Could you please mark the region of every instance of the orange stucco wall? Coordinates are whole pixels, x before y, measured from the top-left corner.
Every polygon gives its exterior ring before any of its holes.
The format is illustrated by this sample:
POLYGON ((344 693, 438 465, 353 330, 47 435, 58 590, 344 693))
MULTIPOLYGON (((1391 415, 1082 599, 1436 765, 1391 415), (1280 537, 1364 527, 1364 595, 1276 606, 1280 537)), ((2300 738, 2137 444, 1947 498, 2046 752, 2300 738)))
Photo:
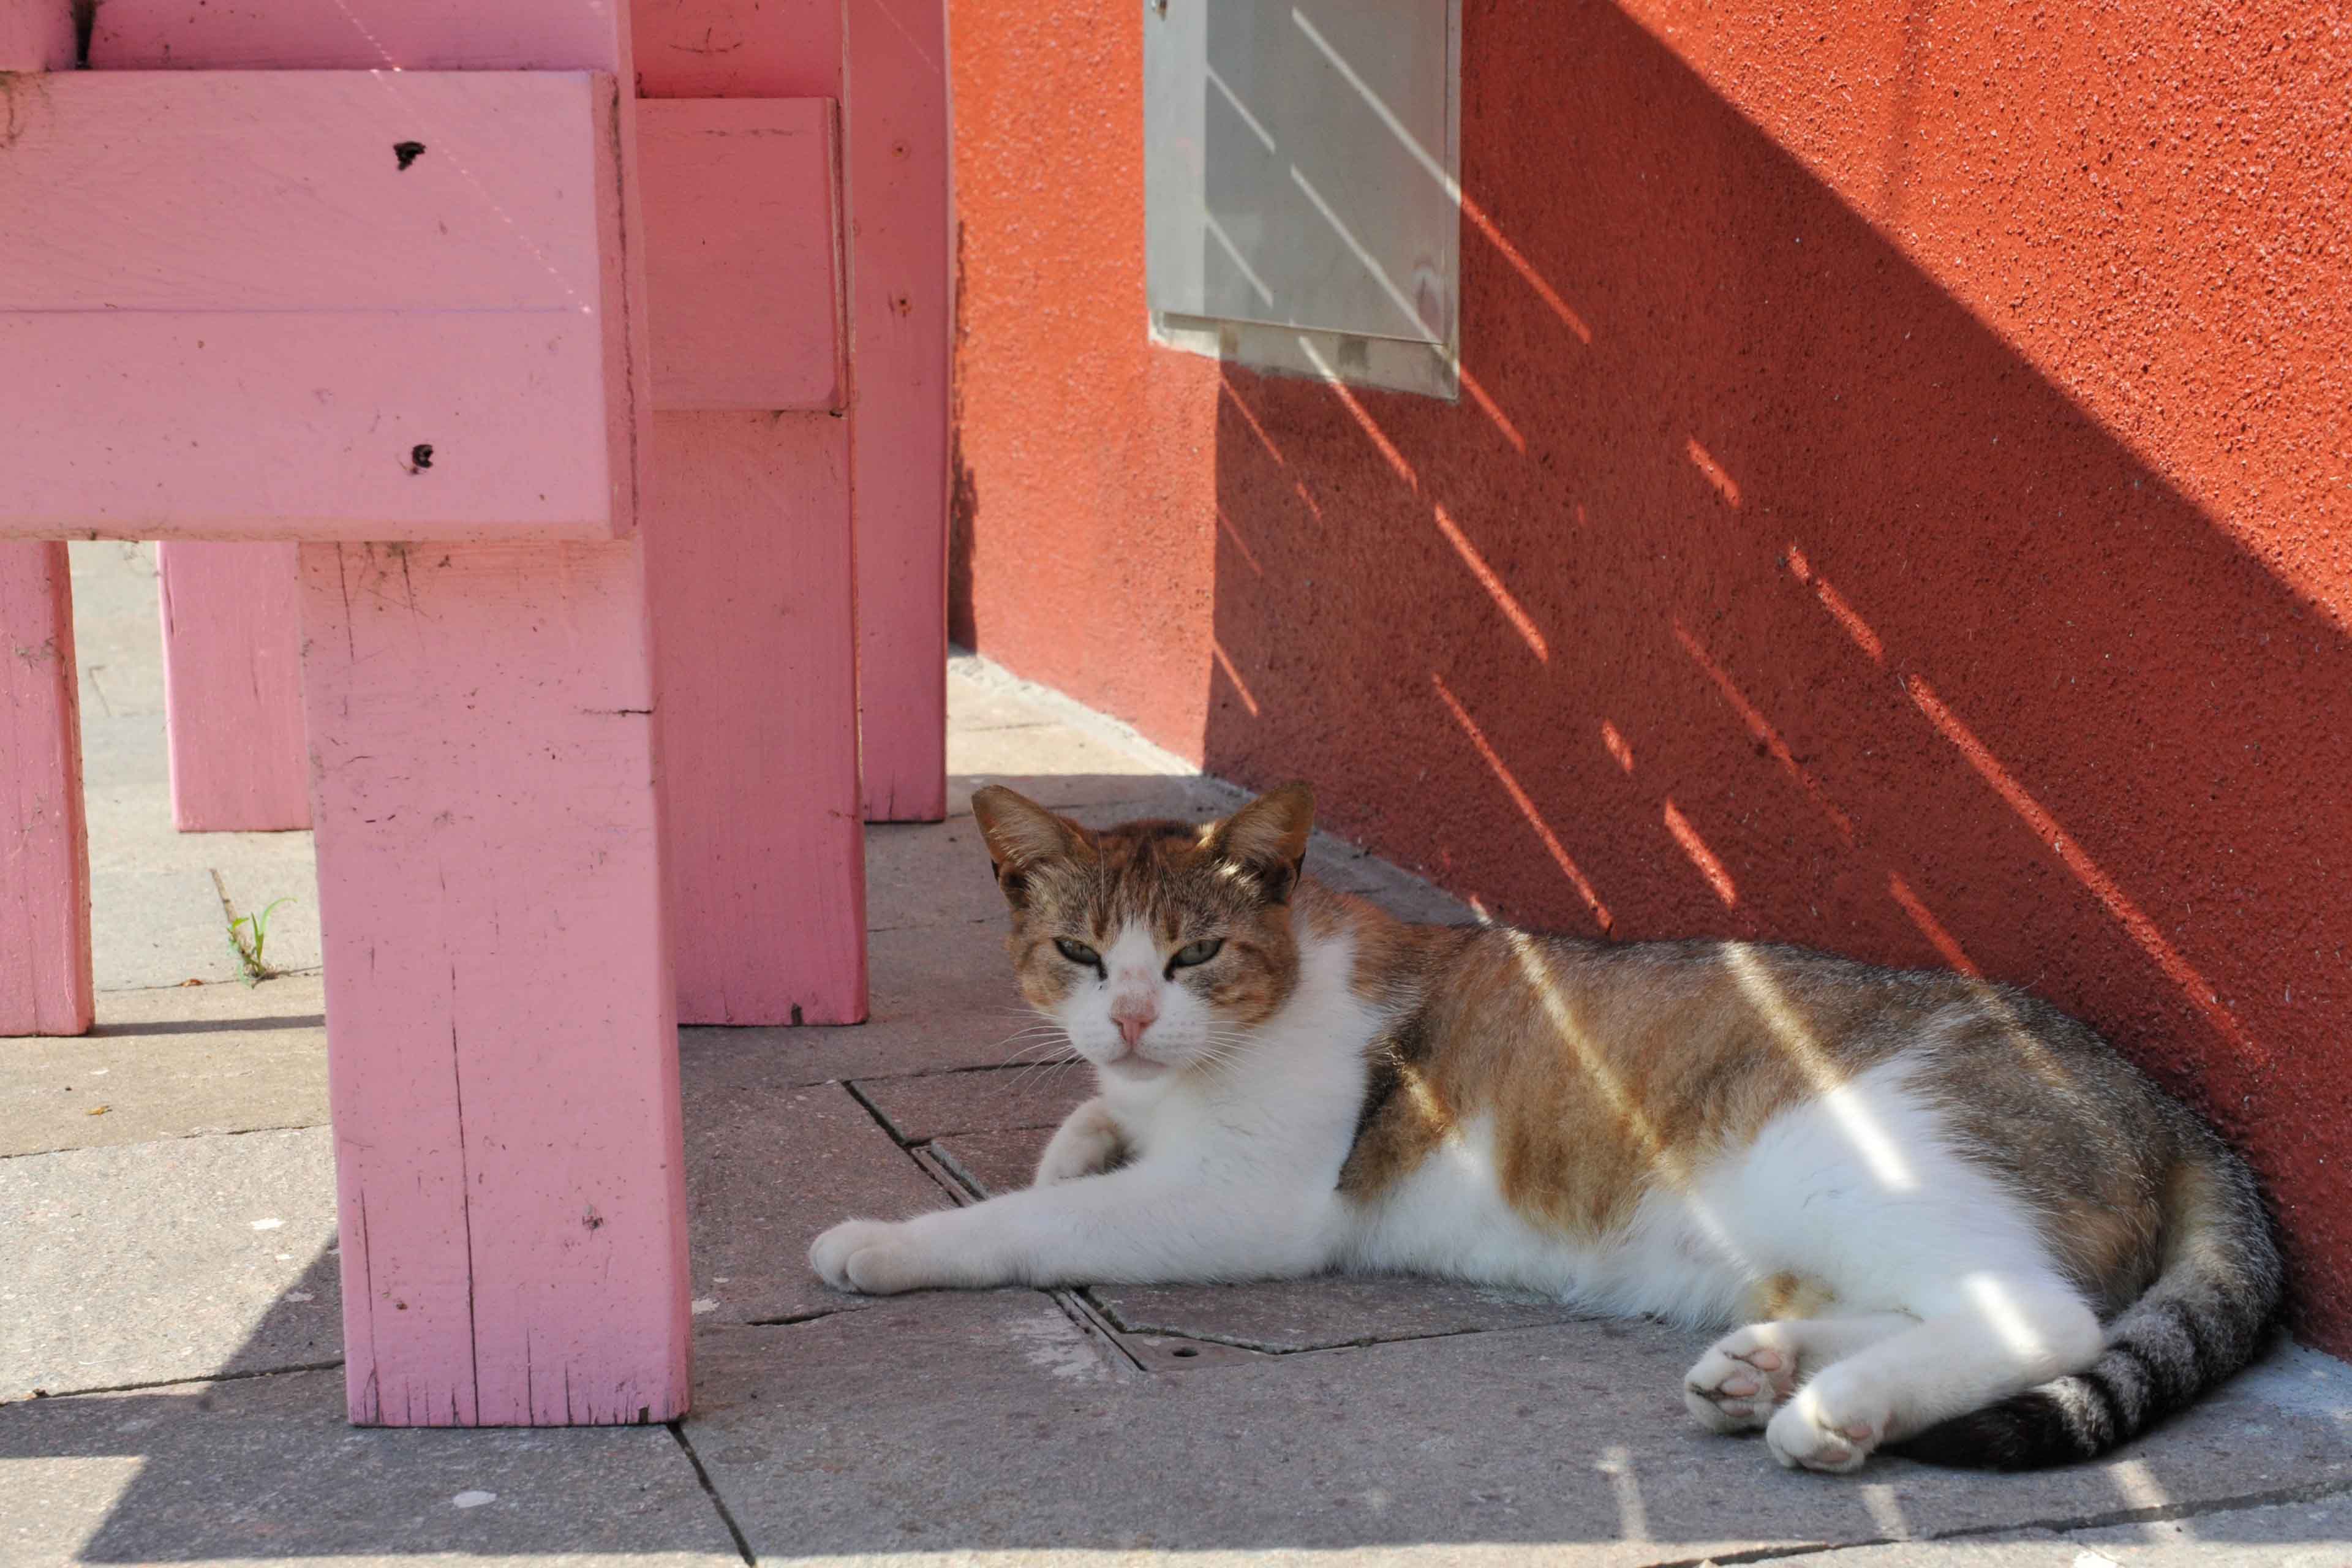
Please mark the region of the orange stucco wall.
POLYGON ((1139 5, 1091 0, 1055 12, 953 0, 961 301, 955 610, 959 637, 1245 783, 1310 779, 1330 825, 1516 918, 1589 933, 1771 935, 1901 963, 1954 963, 2032 986, 2087 1016, 2254 1152, 2293 1237, 2306 1331, 2352 1351, 2352 1186, 2345 1152, 2352 880, 2352 31, 2299 3, 1831 6, 1774 0, 1465 0, 1463 93, 1465 395, 1458 404, 1259 377, 1148 345, 1144 291, 1139 5))

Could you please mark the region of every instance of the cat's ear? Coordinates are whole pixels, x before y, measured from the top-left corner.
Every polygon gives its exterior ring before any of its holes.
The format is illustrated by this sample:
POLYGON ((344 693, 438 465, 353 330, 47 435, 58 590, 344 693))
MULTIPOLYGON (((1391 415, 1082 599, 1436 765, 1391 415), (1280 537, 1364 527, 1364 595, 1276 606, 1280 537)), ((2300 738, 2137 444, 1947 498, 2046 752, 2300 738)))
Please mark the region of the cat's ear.
POLYGON ((1236 866, 1257 880, 1272 903, 1286 903, 1302 873, 1303 860, 1313 825, 1314 797, 1309 785, 1295 782, 1268 792, 1214 826, 1206 843, 1209 852, 1226 863, 1236 866))
POLYGON ((1085 829, 1004 786, 988 785, 974 792, 971 805, 986 844, 997 881, 1010 900, 1021 903, 1026 874, 1040 863, 1074 855, 1087 844, 1085 829))

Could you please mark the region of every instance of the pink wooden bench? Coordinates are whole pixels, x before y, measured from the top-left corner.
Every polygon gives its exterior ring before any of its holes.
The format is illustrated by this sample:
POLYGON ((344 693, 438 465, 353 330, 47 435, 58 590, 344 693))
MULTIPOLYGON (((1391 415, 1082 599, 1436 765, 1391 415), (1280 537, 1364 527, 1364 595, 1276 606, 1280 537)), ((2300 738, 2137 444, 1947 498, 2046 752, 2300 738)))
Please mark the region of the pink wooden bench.
MULTIPOLYGON (((236 717, 247 740, 306 733, 324 928, 352 1417, 364 1423, 449 1425, 667 1420, 687 1405, 688 1324, 675 1030, 679 1005, 723 1022, 862 1016, 864 953, 849 497, 859 469, 842 259, 837 31, 813 51, 754 5, 642 0, 640 40, 739 23, 761 37, 718 83, 634 68, 627 17, 564 1, 351 0, 330 7, 110 0, 88 40, 75 39, 68 0, 0 0, 0 68, 54 73, 0 79, 8 118, 0 187, 0 1033, 79 1033, 91 1022, 88 913, 65 536, 163 540, 168 626, 294 630, 303 714, 236 717), (295 580, 273 612, 256 591, 291 557, 295 580)), ((215 692, 178 648, 171 703, 183 748, 215 692)))
MULTIPOLYGON (((704 336, 699 374, 656 302, 656 410, 818 409, 849 416, 832 491, 761 492, 752 465, 729 464, 751 488, 701 499, 706 518, 719 502, 730 549, 700 530, 707 549, 662 575, 707 572, 700 643, 667 636, 656 642, 666 732, 678 748, 670 802, 682 1021, 693 1023, 838 1023, 864 1016, 863 971, 846 953, 796 937, 795 910, 839 908, 850 900, 851 834, 820 844, 775 832, 768 781, 711 761, 755 754, 735 733, 754 712, 775 717, 748 739, 768 739, 833 699, 813 679, 839 629, 770 614, 728 590, 790 540, 760 521, 780 506, 847 508, 855 521, 863 744, 863 816, 875 821, 936 820, 944 814, 944 693, 949 279, 943 6, 940 0, 861 0, 787 9, 744 0, 639 0, 636 19, 640 92, 667 97, 840 97, 845 104, 847 183, 856 237, 848 252, 859 369, 855 384, 760 385, 782 363, 722 333, 704 336), (731 669, 717 701, 677 698, 731 669), (739 680, 746 669, 765 677, 756 699, 739 680)), ((289 545, 183 542, 160 550, 174 817, 184 830, 270 830, 307 826, 289 545)), ((100 16, 90 44, 95 66, 275 62, 289 56, 283 27, 151 5, 100 16)), ((656 288, 656 297, 693 300, 704 322, 774 319, 759 273, 711 267, 686 291, 656 288)), ((647 200, 698 188, 673 182, 647 142, 647 200)), ((680 230, 663 212, 648 225, 656 242, 680 230)), ((717 455, 690 448, 704 470, 717 455)), ((804 448, 827 444, 803 429, 804 448)))

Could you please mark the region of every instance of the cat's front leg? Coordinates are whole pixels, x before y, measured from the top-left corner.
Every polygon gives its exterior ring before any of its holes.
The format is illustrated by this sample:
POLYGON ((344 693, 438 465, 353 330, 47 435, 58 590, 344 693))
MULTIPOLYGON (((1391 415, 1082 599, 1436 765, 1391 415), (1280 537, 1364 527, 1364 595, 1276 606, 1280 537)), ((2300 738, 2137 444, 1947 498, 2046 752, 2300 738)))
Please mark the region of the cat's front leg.
POLYGON ((1007 1194, 969 1207, 931 1213, 905 1222, 849 1221, 821 1235, 810 1249, 812 1268, 834 1288, 870 1294, 892 1294, 918 1289, 1199 1281, 1297 1277, 1327 1266, 1332 1254, 1328 1194, 1291 1191, 1274 1182, 1247 1186, 1194 1182, 1139 1164, 1093 1178, 1007 1194))
POLYGON ((1061 1124, 1041 1156, 1032 1184, 1038 1186, 1102 1173, 1125 1162, 1129 1144, 1105 1098, 1097 1096, 1078 1106, 1061 1124))

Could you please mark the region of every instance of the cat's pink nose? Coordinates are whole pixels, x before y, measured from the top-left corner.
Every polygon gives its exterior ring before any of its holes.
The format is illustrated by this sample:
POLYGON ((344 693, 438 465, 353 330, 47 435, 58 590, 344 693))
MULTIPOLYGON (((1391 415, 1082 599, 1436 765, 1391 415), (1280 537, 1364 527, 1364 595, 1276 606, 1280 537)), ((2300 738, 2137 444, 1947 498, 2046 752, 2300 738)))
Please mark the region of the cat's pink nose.
POLYGON ((1142 1035, 1158 1016, 1156 1003, 1147 999, 1133 1001, 1124 1001, 1114 1006, 1111 1016, 1129 1050, 1137 1048, 1142 1035))

